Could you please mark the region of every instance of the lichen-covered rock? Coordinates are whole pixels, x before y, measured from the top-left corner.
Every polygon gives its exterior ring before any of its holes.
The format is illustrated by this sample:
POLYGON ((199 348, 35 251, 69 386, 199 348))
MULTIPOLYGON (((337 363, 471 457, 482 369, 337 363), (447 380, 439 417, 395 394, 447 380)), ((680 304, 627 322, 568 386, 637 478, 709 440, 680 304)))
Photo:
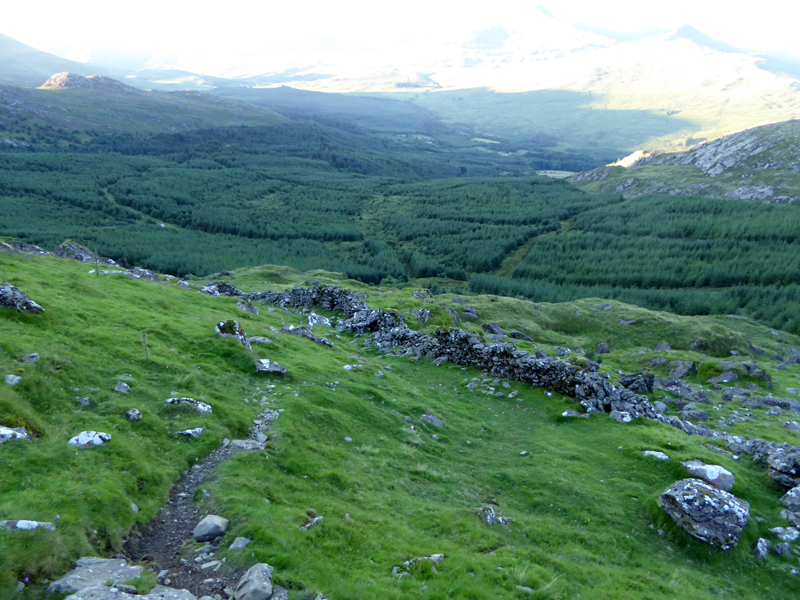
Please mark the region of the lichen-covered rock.
POLYGON ((62 593, 73 594, 86 588, 95 587, 102 587, 108 590, 107 583, 120 583, 140 577, 144 568, 140 566, 131 566, 123 559, 106 559, 90 557, 78 559, 75 569, 49 585, 47 589, 48 593, 62 593))
POLYGON ((249 350, 251 350, 251 346, 246 334, 241 327, 238 321, 234 320, 227 320, 218 322, 215 328, 217 333, 224 337, 235 337, 243 346, 249 350))
POLYGON ((729 471, 723 467, 718 465, 708 465, 698 460, 693 460, 689 461, 685 461, 681 463, 693 477, 699 478, 719 489, 729 492, 735 483, 736 477, 729 471))
POLYGON ((698 479, 685 479, 674 484, 659 496, 659 505, 676 523, 693 536, 700 540, 727 550, 737 545, 742 531, 749 518, 749 504, 727 492, 718 489, 698 479))
POLYGON ((127 419, 132 422, 137 422, 141 421, 142 417, 141 413, 137 408, 133 408, 128 410, 126 414, 127 419))
POLYGON ((795 487, 785 494, 779 501, 782 504, 791 512, 800 512, 800 487, 795 487))
POLYGON ((0 306, 8 306, 22 312, 40 313, 44 311, 43 307, 34 301, 23 292, 14 286, 8 285, 0 285, 0 306))
POLYGON ((83 431, 69 440, 68 443, 73 446, 80 448, 87 448, 96 446, 100 446, 111 440, 112 438, 111 434, 94 431, 83 431))
POLYGON ((768 556, 771 542, 763 538, 759 538, 754 546, 754 555, 760 560, 765 560, 768 556))
POLYGON ((272 581, 273 567, 265 563, 258 563, 250 568, 242 577, 235 588, 233 596, 234 600, 270 600, 273 594, 273 586, 272 581))
POLYGON ((0 445, 12 439, 23 440, 29 441, 31 439, 29 434, 25 428, 11 428, 0 426, 0 445))
POLYGON ((130 387, 127 383, 123 382, 118 382, 114 389, 114 391, 115 391, 126 394, 130 392, 131 388, 130 387))
POLYGON ((198 412, 205 413, 213 413, 212 407, 207 403, 186 397, 175 397, 165 400, 164 407, 177 406, 185 406, 193 409, 198 412))
POLYGON ((269 359, 256 359, 255 364, 256 372, 263 373, 284 374, 288 372, 288 369, 269 359))

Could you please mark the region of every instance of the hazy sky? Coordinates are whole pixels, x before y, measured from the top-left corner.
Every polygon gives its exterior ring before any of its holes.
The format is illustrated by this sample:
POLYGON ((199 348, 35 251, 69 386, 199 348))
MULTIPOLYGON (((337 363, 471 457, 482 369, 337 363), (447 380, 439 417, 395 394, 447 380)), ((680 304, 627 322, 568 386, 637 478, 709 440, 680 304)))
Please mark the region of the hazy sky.
MULTIPOLYGON (((91 51, 112 50, 150 54, 206 52, 218 50, 223 54, 280 52, 295 54, 301 61, 330 52, 368 53, 389 46, 422 46, 450 38, 463 39, 475 31, 498 25, 517 30, 536 20, 538 0, 531 2, 499 0, 405 0, 398 2, 367 0, 263 0, 259 1, 237 0, 150 0, 124 1, 102 0, 30 0, 4 3, 0 32, 37 48, 80 61, 91 51)), ((712 36, 737 47, 779 50, 800 56, 800 36, 797 31, 800 20, 800 2, 767 0, 754 3, 739 3, 728 0, 671 0, 667 2, 572 0, 544 0, 540 2, 564 23, 580 23, 627 32, 655 26, 670 30, 687 23, 712 36)))

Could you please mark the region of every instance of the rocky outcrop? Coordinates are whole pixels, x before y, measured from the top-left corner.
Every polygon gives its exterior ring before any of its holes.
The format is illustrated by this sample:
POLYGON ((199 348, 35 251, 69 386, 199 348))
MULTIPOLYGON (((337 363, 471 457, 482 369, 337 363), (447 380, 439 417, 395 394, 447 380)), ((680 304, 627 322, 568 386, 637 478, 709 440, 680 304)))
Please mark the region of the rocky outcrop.
POLYGON ((690 461, 685 461, 681 463, 693 477, 699 478, 705 481, 711 485, 726 492, 730 492, 736 480, 735 476, 725 468, 718 465, 708 465, 698 460, 692 460, 690 461))
POLYGON ((8 284, 0 285, 0 306, 7 306, 15 309, 23 313, 29 312, 32 313, 40 313, 44 311, 43 307, 34 301, 23 292, 14 286, 8 284))
POLYGON ((697 479, 686 479, 676 483, 661 494, 658 501, 659 505, 676 523, 693 536, 700 540, 727 550, 737 545, 743 529, 749 518, 749 503, 697 479))

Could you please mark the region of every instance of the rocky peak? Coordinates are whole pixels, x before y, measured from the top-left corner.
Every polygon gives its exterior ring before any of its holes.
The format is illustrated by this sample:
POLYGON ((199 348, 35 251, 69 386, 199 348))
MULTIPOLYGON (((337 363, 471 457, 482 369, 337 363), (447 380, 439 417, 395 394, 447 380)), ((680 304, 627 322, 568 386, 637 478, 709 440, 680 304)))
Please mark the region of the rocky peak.
POLYGON ((121 92, 142 94, 143 92, 109 77, 98 75, 92 75, 85 77, 69 72, 61 72, 53 75, 40 87, 43 89, 78 89, 111 90, 121 92))

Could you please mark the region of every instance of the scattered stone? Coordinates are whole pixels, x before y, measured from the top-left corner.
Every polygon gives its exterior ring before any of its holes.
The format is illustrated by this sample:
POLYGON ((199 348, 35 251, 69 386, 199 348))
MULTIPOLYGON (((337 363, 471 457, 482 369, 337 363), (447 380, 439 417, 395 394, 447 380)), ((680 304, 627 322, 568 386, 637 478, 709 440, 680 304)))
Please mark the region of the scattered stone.
POLYGON ((514 330, 508 333, 509 337, 523 341, 531 343, 535 341, 527 335, 519 331, 514 330))
POLYGON ((319 523, 324 518, 321 516, 316 516, 310 521, 301 527, 301 531, 305 531, 309 529, 319 523))
POLYGON ((574 417, 583 418, 589 418, 591 413, 580 413, 573 409, 568 409, 561 414, 562 417, 569 418, 576 418, 574 417))
POLYGON ((4 379, 5 383, 6 384, 10 386, 14 386, 18 384, 22 380, 22 376, 17 376, 10 374, 6 375, 4 379))
POLYGON ((110 582, 113 584, 120 583, 140 577, 144 569, 140 566, 131 566, 123 559, 106 559, 90 557, 79 558, 76 564, 76 568, 62 577, 50 584, 47 589, 48 593, 60 593, 73 594, 87 588, 101 587, 107 594, 109 589, 106 584, 110 582))
POLYGON ((486 323, 481 326, 483 330, 490 334, 497 335, 506 335, 506 331, 504 330, 498 325, 494 323, 486 323))
POLYGON ((768 556, 771 542, 763 538, 759 538, 756 543, 754 547, 754 553, 756 557, 760 560, 765 560, 768 556))
POLYGON ((792 422, 785 422, 782 426, 782 428, 792 431, 800 433, 800 422, 794 421, 790 421, 792 422))
POLYGON ((114 389, 114 391, 115 391, 126 394, 130 392, 131 388, 127 383, 123 382, 119 381, 114 389))
POLYGON ((637 320, 626 320, 620 319, 619 322, 622 325, 630 325, 635 324, 639 321, 637 320))
POLYGON ((668 364, 674 367, 670 372, 670 376, 674 379, 682 379, 690 372, 696 367, 692 361, 672 361, 668 364))
POLYGON ((385 374, 381 371, 377 372, 374 373, 375 377, 380 378, 385 378, 385 374))
POLYGON ((272 577, 274 569, 269 565, 265 563, 258 563, 249 569, 242 577, 239 581, 234 591, 233 596, 233 600, 270 600, 273 596, 273 590, 272 577))
POLYGON ((792 556, 791 550, 791 546, 787 543, 784 542, 776 545, 774 549, 775 554, 782 556, 792 556))
POLYGON ((480 509, 480 515, 481 519, 488 525, 492 525, 496 523, 503 525, 511 523, 514 520, 508 517, 503 517, 496 514, 494 510, 491 506, 486 505, 480 509))
POLYGON ((237 302, 237 307, 246 312, 255 316, 258 316, 259 313, 257 307, 251 304, 250 300, 245 298, 245 299, 241 300, 237 302))
POLYGON ((265 344, 272 343, 272 340, 270 338, 263 336, 256 336, 254 337, 248 338, 248 341, 252 344, 265 344))
POLYGON ((186 397, 174 397, 165 401, 163 407, 178 406, 187 406, 201 413, 213 413, 213 409, 209 404, 186 397))
POLYGON ((41 528, 52 532, 56 531, 55 523, 49 522, 43 522, 27 520, 8 520, 4 521, 0 521, 0 528, 9 531, 28 531, 41 528))
POLYGON ((7 306, 15 309, 20 312, 29 312, 38 314, 44 311, 43 307, 35 302, 23 292, 13 286, 7 285, 0 285, 0 306, 7 306))
POLYGON ((800 513, 796 513, 783 508, 780 513, 780 517, 785 520, 792 524, 795 528, 800 528, 800 513))
POLYGON ((141 413, 137 408, 133 408, 128 410, 126 414, 127 419, 132 422, 137 422, 141 421, 142 417, 141 413))
POLYGON ((797 540, 800 536, 800 530, 794 527, 782 528, 784 527, 777 527, 769 529, 769 531, 777 535, 781 541, 786 542, 793 542, 797 540))
POLYGON ((231 545, 229 546, 229 550, 236 550, 244 548, 252 542, 250 539, 243 537, 237 537, 231 545))
POLYGON ((77 401, 79 405, 83 408, 88 408, 90 405, 90 399, 89 397, 85 397, 83 398, 82 398, 77 401))
POLYGON ((783 496, 779 501, 783 505, 791 512, 800 512, 800 486, 799 486, 792 489, 783 496))
POLYGON ((664 402, 660 401, 654 401, 653 405, 657 412, 658 412, 662 415, 666 413, 668 407, 667 406, 664 402))
POLYGON ((687 421, 700 421, 702 422, 710 420, 710 418, 706 412, 702 410, 685 410, 681 411, 679 415, 682 420, 687 421))
POLYGON ((25 428, 9 428, 4 426, 0 426, 0 445, 10 440, 15 439, 30 441, 30 435, 25 428))
POLYGON ((360 367, 362 365, 349 365, 349 364, 343 366, 344 370, 349 371, 351 371, 360 367))
POLYGON ((348 436, 344 438, 344 441, 349 443, 353 441, 351 437, 348 436))
POLYGON ((737 374, 731 371, 726 371, 719 375, 719 376, 708 379, 706 383, 726 383, 739 380, 739 378, 737 374))
POLYGON ((86 448, 96 446, 100 446, 111 440, 112 436, 108 433, 92 431, 83 431, 69 440, 68 443, 73 446, 80 448, 86 448))
POLYGON ((176 432, 175 435, 186 437, 196 438, 201 436, 205 429, 205 427, 200 427, 198 428, 194 428, 176 432))
POLYGON ((671 348, 669 344, 665 342, 661 342, 656 346, 655 351, 659 352, 666 351, 671 351, 671 348))
POLYGON ((632 418, 629 412, 625 411, 621 411, 614 409, 608 414, 611 418, 623 424, 627 424, 632 422, 632 418))
POLYGON ((737 478, 729 471, 723 467, 718 465, 708 465, 698 460, 692 460, 690 461, 685 461, 681 463, 693 477, 700 478, 713 486, 726 492, 730 492, 737 478))
POLYGON ((230 442, 230 447, 234 448, 238 448, 247 451, 259 451, 265 449, 265 444, 256 440, 247 439, 249 440, 234 440, 230 442))
POLYGON ((596 350, 596 354, 600 355, 604 354, 608 354, 610 353, 610 349, 607 343, 601 343, 597 345, 596 350))
POLYGON ((669 456, 662 452, 658 451, 645 450, 643 453, 644 456, 652 457, 656 459, 665 461, 669 460, 669 456))
POLYGON ((256 359, 255 364, 256 372, 261 373, 284 374, 288 372, 288 369, 269 359, 256 359))
POLYGON ((229 520, 217 515, 209 515, 200 521, 193 531, 193 538, 199 542, 211 541, 225 533, 229 524, 229 520))
POLYGON ((717 489, 702 481, 695 479, 686 479, 675 483, 659 496, 659 506, 680 526, 689 533, 700 540, 727 550, 737 545, 742 531, 749 518, 749 504, 727 492, 717 489))
POLYGON ((41 356, 37 353, 32 353, 22 357, 22 362, 29 363, 34 363, 39 361, 41 356))
POLYGON ((440 418, 435 416, 431 414, 425 413, 420 418, 425 421, 437 427, 442 427, 444 424, 440 418))

